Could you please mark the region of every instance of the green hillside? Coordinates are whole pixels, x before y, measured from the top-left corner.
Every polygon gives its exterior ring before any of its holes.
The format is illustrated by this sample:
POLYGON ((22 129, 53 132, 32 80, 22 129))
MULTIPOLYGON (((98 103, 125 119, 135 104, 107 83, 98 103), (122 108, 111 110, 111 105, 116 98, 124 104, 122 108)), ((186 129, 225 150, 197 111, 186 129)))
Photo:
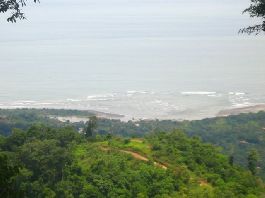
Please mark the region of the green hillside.
POLYGON ((123 138, 111 135, 91 137, 87 138, 70 127, 56 129, 39 125, 32 127, 27 131, 15 130, 9 137, 2 137, 0 142, 1 156, 1 197, 120 197, 236 197, 264 197, 264 185, 258 177, 252 175, 251 172, 231 164, 228 157, 220 153, 219 148, 202 142, 197 138, 188 138, 181 130, 168 133, 160 132, 150 135, 145 138, 123 138))
MULTIPOLYGON (((103 135, 110 134, 125 137, 143 137, 151 133, 158 131, 167 131, 169 132, 178 129, 183 130, 188 136, 193 137, 193 136, 201 138, 203 142, 210 143, 223 148, 221 152, 233 158, 234 163, 246 168, 248 165, 247 159, 250 151, 254 149, 258 152, 259 158, 258 166, 259 166, 258 174, 265 180, 265 112, 256 113, 244 114, 233 116, 206 119, 195 121, 181 121, 183 122, 167 120, 162 121, 156 120, 146 120, 123 122, 118 120, 98 119, 97 129, 96 132, 103 135)), ((72 123, 68 122, 62 122, 52 118, 57 116, 66 117, 74 116, 82 118, 87 118, 92 115, 89 111, 68 110, 30 109, 19 109, 15 110, 0 110, 0 134, 5 135, 11 134, 13 128, 17 128, 27 130, 32 124, 44 124, 45 126, 56 127, 70 126, 76 128, 74 129, 79 130, 85 127, 85 123, 83 122, 72 123)))

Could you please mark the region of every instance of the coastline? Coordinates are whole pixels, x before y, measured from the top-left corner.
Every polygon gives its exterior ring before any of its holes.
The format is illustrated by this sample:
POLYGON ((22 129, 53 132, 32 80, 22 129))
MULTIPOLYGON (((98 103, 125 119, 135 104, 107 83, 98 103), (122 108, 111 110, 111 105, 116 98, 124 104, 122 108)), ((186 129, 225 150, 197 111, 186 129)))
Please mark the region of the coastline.
MULTIPOLYGON (((259 104, 255 105, 243 107, 240 107, 236 108, 226 109, 219 111, 216 115, 209 117, 203 117, 200 119, 192 119, 188 121, 197 120, 201 120, 209 118, 220 117, 224 117, 246 113, 257 113, 261 111, 265 111, 265 104, 259 104)), ((135 122, 142 120, 157 120, 157 118, 152 118, 154 119, 149 118, 129 119, 124 115, 122 115, 107 113, 90 110, 87 110, 87 112, 94 113, 96 117, 107 119, 115 119, 124 122, 132 121, 135 122)), ((65 121, 73 122, 77 122, 84 121, 84 122, 88 121, 88 117, 78 116, 56 116, 52 118, 54 118, 60 120, 58 121, 67 122, 65 121)), ((168 120, 183 121, 188 119, 177 120, 175 119, 165 119, 168 120)), ((158 120, 162 120, 164 119, 160 119, 158 120)))
POLYGON ((27 111, 27 110, 31 111, 35 111, 39 112, 48 117, 52 119, 56 119, 62 122, 66 122, 68 121, 72 123, 79 122, 84 122, 88 121, 90 116, 95 116, 99 118, 112 119, 122 119, 126 116, 123 115, 111 113, 103 112, 92 110, 69 109, 63 108, 0 108, 0 110, 7 111, 18 110, 23 111, 27 111))
MULTIPOLYGON (((159 120, 174 120, 179 121, 190 120, 188 121, 197 120, 202 120, 208 118, 221 117, 225 117, 229 116, 242 114, 246 113, 257 113, 261 111, 265 111, 265 104, 263 103, 261 104, 257 104, 243 107, 239 107, 235 108, 224 109, 220 111, 215 115, 208 117, 203 117, 200 119, 158 119, 159 120)), ((157 120, 157 118, 142 118, 134 119, 136 118, 129 119, 124 115, 119 115, 107 113, 99 112, 96 113, 99 115, 95 115, 98 117, 108 119, 116 119, 127 122, 127 121, 131 121, 148 120, 157 120)))
POLYGON ((255 105, 243 107, 236 108, 226 109, 219 111, 217 115, 215 116, 218 117, 224 117, 232 115, 238 115, 244 113, 258 113, 260 111, 265 111, 265 104, 258 104, 256 105, 255 105))
POLYGON ((262 104, 258 104, 244 107, 232 108, 225 109, 221 110, 214 115, 205 117, 203 117, 196 119, 178 119, 170 118, 166 119, 150 118, 135 118, 124 115, 111 113, 103 112, 92 110, 69 109, 45 108, 0 108, 0 110, 40 110, 45 112, 45 115, 52 119, 56 119, 62 122, 68 122, 72 123, 81 122, 86 122, 88 121, 90 116, 93 115, 97 116, 99 118, 108 119, 119 120, 123 122, 127 122, 129 121, 136 122, 142 120, 170 120, 179 121, 190 120, 188 121, 197 120, 201 120, 209 118, 220 117, 225 117, 233 115, 238 115, 244 113, 257 113, 260 111, 265 111, 265 105, 263 102, 262 104), (67 111, 72 112, 67 114, 61 113, 53 113, 53 110, 58 111, 67 111), (76 111, 78 112, 73 112, 76 111))

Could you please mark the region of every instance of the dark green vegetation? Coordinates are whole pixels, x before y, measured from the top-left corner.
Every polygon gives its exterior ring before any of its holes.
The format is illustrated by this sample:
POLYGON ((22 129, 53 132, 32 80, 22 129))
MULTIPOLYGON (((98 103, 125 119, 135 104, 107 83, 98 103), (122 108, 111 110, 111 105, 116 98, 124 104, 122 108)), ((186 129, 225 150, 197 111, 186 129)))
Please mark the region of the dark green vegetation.
POLYGON ((1 180, 0 197, 92 197, 230 197, 264 197, 264 187, 262 181, 257 176, 264 176, 265 116, 264 112, 219 118, 206 119, 198 121, 182 121, 184 122, 151 120, 132 122, 122 122, 117 120, 99 119, 92 118, 89 123, 81 122, 74 123, 62 122, 50 117, 59 116, 74 116, 87 118, 94 114, 86 111, 34 109, 24 109, 22 110, 0 110, 0 140, 1 180), (77 132, 81 128, 85 128, 82 134, 77 132), (201 143, 206 141, 212 144, 201 143))
MULTIPOLYGON (((12 22, 12 23, 16 22, 17 19, 25 19, 24 13, 22 11, 22 7, 26 6, 26 0, 0 0, 0 13, 10 13, 10 15, 7 19, 8 22, 12 22)), ((34 3, 39 2, 39 0, 33 0, 34 3)))
POLYGON ((109 132, 124 136, 136 136, 141 137, 151 132, 162 131, 171 131, 177 129, 183 130, 189 136, 195 136, 200 138, 205 142, 207 142, 223 148, 223 152, 229 156, 230 156, 234 163, 248 168, 248 155, 251 150, 257 150, 259 158, 258 163, 258 173, 264 180, 265 178, 265 112, 261 112, 257 113, 243 114, 234 116, 215 118, 207 119, 196 121, 185 121, 181 122, 175 121, 158 121, 160 120, 132 122, 124 123, 118 121, 102 120, 99 124, 99 133, 105 133, 109 132))
POLYGON ((261 32, 265 32, 265 1, 263 0, 251 0, 251 3, 250 7, 244 10, 243 13, 247 13, 251 16, 249 17, 261 19, 261 24, 256 25, 252 26, 250 26, 241 30, 239 31, 243 33, 253 34, 251 33, 255 33, 257 34, 261 32))
MULTIPOLYGON (((94 115, 93 112, 89 111, 67 110, 44 109, 22 109, 16 110, 0 109, 0 134, 3 135, 9 135, 11 132, 13 128, 17 128, 25 130, 27 129, 34 124, 43 124, 47 126, 60 127, 68 125, 70 123, 63 123, 55 119, 52 119, 52 117, 56 117, 60 116, 62 117, 66 116, 70 116, 89 117, 94 115)), ((82 128, 84 125, 84 123, 82 123, 82 128)))
POLYGON ((34 125, 28 131, 14 130, 10 136, 1 138, 0 145, 1 175, 0 197, 99 197, 215 197, 219 198, 226 197, 264 197, 264 185, 262 181, 248 171, 229 163, 229 158, 220 153, 219 149, 209 144, 204 144, 197 138, 188 138, 184 133, 177 131, 166 133, 161 132, 148 135, 145 139, 137 138, 126 139, 109 135, 86 139, 84 135, 79 133, 71 127, 57 128, 52 128, 41 125, 34 125))
MULTIPOLYGON (((172 121, 145 120, 134 122, 122 122, 118 120, 98 119, 97 121, 95 133, 103 135, 109 134, 127 137, 143 137, 150 133, 160 131, 172 131, 176 129, 181 129, 189 136, 195 136, 201 138, 203 142, 207 142, 223 148, 222 152, 228 155, 233 163, 238 164, 246 168, 249 166, 248 158, 249 154, 253 149, 257 151, 258 160, 257 165, 258 165, 257 174, 265 180, 265 111, 253 114, 241 114, 241 115, 218 118, 207 119, 196 121, 182 121, 184 122, 172 121)), ((44 109, 40 110, 32 109, 25 109, 23 110, 0 110, 0 134, 5 135, 11 134, 12 128, 17 128, 26 130, 33 124, 44 124, 45 126, 58 127, 69 126, 73 127, 77 130, 86 127, 86 123, 82 122, 73 123, 65 122, 61 122, 55 119, 51 119, 50 116, 66 116, 89 117, 94 114, 88 111, 66 110, 52 110, 44 109)))
POLYGON ((87 125, 85 129, 84 133, 87 138, 90 137, 92 137, 94 133, 97 126, 97 117, 95 116, 91 116, 87 123, 87 125))

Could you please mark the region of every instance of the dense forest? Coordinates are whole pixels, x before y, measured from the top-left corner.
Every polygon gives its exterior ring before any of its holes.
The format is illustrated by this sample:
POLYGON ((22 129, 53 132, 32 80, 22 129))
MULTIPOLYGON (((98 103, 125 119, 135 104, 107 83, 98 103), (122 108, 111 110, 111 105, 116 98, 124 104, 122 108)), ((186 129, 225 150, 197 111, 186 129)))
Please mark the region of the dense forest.
POLYGON ((79 133, 71 127, 59 128, 52 128, 41 125, 34 125, 28 131, 16 130, 9 136, 1 138, 0 144, 1 152, 0 156, 1 162, 1 189, 0 193, 1 197, 126 197, 227 197, 264 197, 264 183, 251 172, 232 164, 229 158, 221 153, 217 147, 203 143, 197 138, 188 138, 181 130, 168 133, 162 132, 153 133, 143 138, 123 138, 110 135, 95 135, 88 137, 84 134, 79 133))
MULTIPOLYGON (((222 152, 233 158, 234 163, 238 164, 244 167, 248 167, 247 159, 249 152, 254 149, 258 152, 259 160, 259 169, 258 174, 265 180, 265 112, 259 112, 225 117, 213 118, 195 121, 181 121, 183 122, 167 120, 162 121, 158 120, 146 120, 122 122, 121 120, 98 119, 96 133, 103 135, 110 134, 125 137, 143 137, 148 134, 154 132, 165 131, 169 132, 177 129, 181 129, 189 136, 195 136, 201 138, 202 141, 210 143, 223 148, 222 152)), ((62 122, 54 118, 57 116, 67 117, 72 116, 76 116, 82 118, 87 118, 94 114, 90 111, 66 110, 39 109, 20 109, 18 110, 0 110, 0 134, 5 135, 11 134, 12 129, 15 128, 26 130, 34 124, 44 124, 45 126, 56 127, 72 126, 77 130, 83 129, 86 125, 84 121, 72 123, 70 122, 62 122)))
POLYGON ((264 197, 264 183, 258 176, 264 177, 264 161, 265 123, 265 113, 245 114, 220 118, 214 118, 197 121, 171 121, 145 120, 124 122, 100 118, 90 122, 62 122, 56 119, 56 116, 68 116, 89 117, 94 114, 85 111, 20 109, 21 110, 0 110, 0 162, 1 181, 0 186, 0 197, 154 197, 264 197))

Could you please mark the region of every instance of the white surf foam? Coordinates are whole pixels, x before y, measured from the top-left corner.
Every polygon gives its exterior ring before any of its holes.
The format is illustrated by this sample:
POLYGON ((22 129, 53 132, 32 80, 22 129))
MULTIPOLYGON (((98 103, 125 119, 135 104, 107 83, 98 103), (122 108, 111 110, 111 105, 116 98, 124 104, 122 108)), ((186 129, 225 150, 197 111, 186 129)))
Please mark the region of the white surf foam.
POLYGON ((103 94, 101 95, 91 95, 87 96, 87 100, 96 101, 102 101, 111 100, 117 95, 115 94, 103 94))
POLYGON ((81 102, 83 100, 77 99, 73 99, 69 98, 68 100, 67 98, 67 101, 72 102, 81 102))
POLYGON ((194 91, 190 92, 191 91, 187 92, 181 92, 182 95, 207 95, 212 96, 216 94, 217 94, 217 92, 213 92, 201 91, 194 91))

